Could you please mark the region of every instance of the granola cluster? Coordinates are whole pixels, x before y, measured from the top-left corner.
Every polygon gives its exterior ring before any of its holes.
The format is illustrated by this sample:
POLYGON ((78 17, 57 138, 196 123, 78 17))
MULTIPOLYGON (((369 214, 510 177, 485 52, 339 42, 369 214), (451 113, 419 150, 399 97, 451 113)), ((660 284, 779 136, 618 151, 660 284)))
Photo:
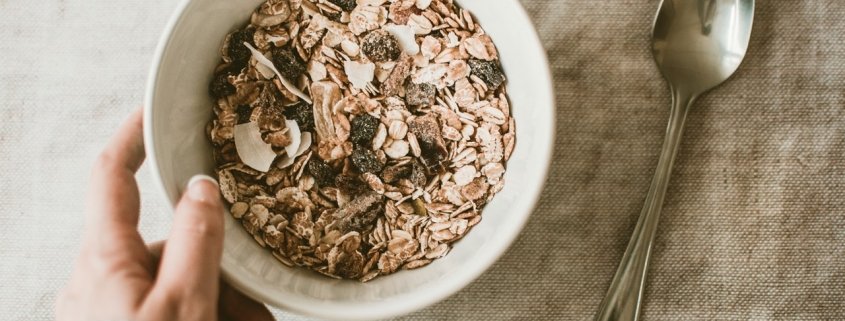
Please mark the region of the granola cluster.
POLYGON ((481 220, 481 209, 503 186, 504 165, 513 150, 515 129, 505 89, 505 80, 494 43, 468 12, 456 6, 452 0, 268 0, 255 10, 248 25, 226 36, 221 59, 208 88, 216 102, 207 132, 213 145, 222 195, 231 206, 231 213, 261 245, 287 266, 304 266, 329 277, 368 280, 403 269, 419 268, 448 253, 452 244, 481 220))

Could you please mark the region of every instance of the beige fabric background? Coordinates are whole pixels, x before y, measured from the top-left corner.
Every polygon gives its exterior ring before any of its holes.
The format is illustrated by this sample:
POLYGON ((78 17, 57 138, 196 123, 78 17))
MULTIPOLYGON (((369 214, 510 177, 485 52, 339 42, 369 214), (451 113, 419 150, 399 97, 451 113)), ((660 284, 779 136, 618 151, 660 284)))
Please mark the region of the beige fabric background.
MULTIPOLYGON (((655 247, 643 313, 646 320, 841 320, 845 314, 845 155, 845 18, 845 2, 833 0, 799 1, 759 1, 748 57, 730 82, 700 99, 690 114, 655 247)), ((650 26, 658 1, 523 0, 547 47, 557 86, 558 144, 544 196, 523 234, 507 254, 477 281, 444 302, 403 318, 407 320, 590 320, 609 283, 644 200, 663 137, 669 102, 666 86, 653 64, 648 49, 650 26)), ((0 0, 0 275, 0 320, 49 320, 56 291, 67 278, 80 235, 82 199, 91 161, 125 114, 141 103, 145 79, 154 46, 177 1, 125 0, 0 0)), ((146 166, 139 175, 143 200, 141 228, 148 241, 165 237, 170 217, 163 197, 154 189, 146 166)), ((298 316, 277 312, 279 320, 299 320, 298 316)))

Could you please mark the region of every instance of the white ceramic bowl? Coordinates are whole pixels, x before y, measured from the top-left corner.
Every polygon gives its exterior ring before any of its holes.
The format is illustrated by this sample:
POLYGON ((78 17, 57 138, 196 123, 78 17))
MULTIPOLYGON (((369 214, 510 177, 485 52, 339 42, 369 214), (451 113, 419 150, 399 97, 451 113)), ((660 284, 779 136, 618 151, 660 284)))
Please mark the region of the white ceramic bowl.
MULTIPOLYGON (((497 45, 507 77, 514 118, 516 122, 516 148, 507 166, 505 187, 483 211, 483 221, 458 242, 447 256, 421 269, 400 272, 363 283, 330 279, 309 271, 284 267, 254 241, 231 216, 227 215, 222 265, 223 277, 236 288, 255 299, 298 313, 327 318, 346 320, 384 318, 408 313, 439 301, 456 292, 476 278, 504 253, 523 227, 532 211, 545 181, 553 146, 554 103, 551 79, 544 50, 525 12, 516 0, 464 0, 458 2, 473 13, 497 45)), ((172 205, 178 200, 188 179, 197 173, 214 174, 211 147, 205 136, 205 126, 212 114, 212 101, 207 93, 207 86, 219 57, 219 49, 226 34, 247 21, 251 11, 264 0, 183 0, 166 28, 154 57, 146 94, 144 127, 146 148, 154 176, 172 205)))

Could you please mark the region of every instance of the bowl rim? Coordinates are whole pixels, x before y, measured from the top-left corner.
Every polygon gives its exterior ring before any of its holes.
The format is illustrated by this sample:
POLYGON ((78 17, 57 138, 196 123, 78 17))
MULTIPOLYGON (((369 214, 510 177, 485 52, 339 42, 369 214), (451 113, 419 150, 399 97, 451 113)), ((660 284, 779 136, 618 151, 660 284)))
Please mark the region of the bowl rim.
MULTIPOLYGON (((525 214, 502 235, 503 246, 482 257, 483 261, 458 272, 450 279, 456 282, 444 282, 438 287, 432 287, 426 296, 421 296, 416 292, 400 295, 364 306, 322 300, 319 304, 307 304, 313 299, 294 298, 296 302, 286 301, 266 295, 261 290, 249 286, 245 281, 229 272, 225 264, 221 263, 221 277, 236 289, 256 300, 302 315, 334 319, 354 320, 383 319, 411 313, 438 302, 454 294, 478 278, 507 252, 527 223, 529 218, 536 208, 545 185, 544 179, 531 186, 537 190, 529 195, 530 199, 525 210, 525 214)), ((180 0, 164 28, 156 46, 146 84, 143 118, 143 136, 152 179, 160 194, 164 196, 171 209, 175 208, 177 200, 172 199, 161 174, 156 152, 152 123, 154 110, 153 103, 156 96, 156 83, 160 74, 161 62, 169 46, 174 31, 182 20, 188 7, 195 0, 180 0)), ((538 84, 545 84, 542 97, 536 97, 543 105, 548 106, 550 115, 546 125, 549 130, 548 141, 537 156, 541 161, 539 170, 542 177, 548 177, 555 145, 556 104, 553 79, 546 51, 534 24, 524 7, 516 0, 504 0, 510 2, 519 9, 513 13, 520 20, 526 21, 529 26, 525 36, 538 46, 540 63, 543 72, 536 75, 538 84)))

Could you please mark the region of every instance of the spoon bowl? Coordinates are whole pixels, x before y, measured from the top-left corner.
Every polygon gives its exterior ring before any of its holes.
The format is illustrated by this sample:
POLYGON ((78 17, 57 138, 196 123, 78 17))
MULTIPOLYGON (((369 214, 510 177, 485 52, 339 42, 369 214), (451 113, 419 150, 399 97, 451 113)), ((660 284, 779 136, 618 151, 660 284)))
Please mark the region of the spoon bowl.
POLYGON ((649 260, 662 206, 673 164, 679 145, 687 112, 694 101, 700 94, 724 82, 736 71, 747 51, 753 19, 754 0, 663 0, 657 12, 653 30, 652 50, 656 64, 669 84, 672 94, 672 105, 664 144, 656 170, 639 219, 615 276, 596 316, 596 321, 633 321, 638 319, 649 260))
POLYGON ((652 49, 655 62, 663 75, 674 89, 687 91, 693 93, 701 93, 715 87, 729 78, 739 66, 747 51, 752 25, 754 0, 664 0, 661 5, 655 19, 652 36, 652 49))

